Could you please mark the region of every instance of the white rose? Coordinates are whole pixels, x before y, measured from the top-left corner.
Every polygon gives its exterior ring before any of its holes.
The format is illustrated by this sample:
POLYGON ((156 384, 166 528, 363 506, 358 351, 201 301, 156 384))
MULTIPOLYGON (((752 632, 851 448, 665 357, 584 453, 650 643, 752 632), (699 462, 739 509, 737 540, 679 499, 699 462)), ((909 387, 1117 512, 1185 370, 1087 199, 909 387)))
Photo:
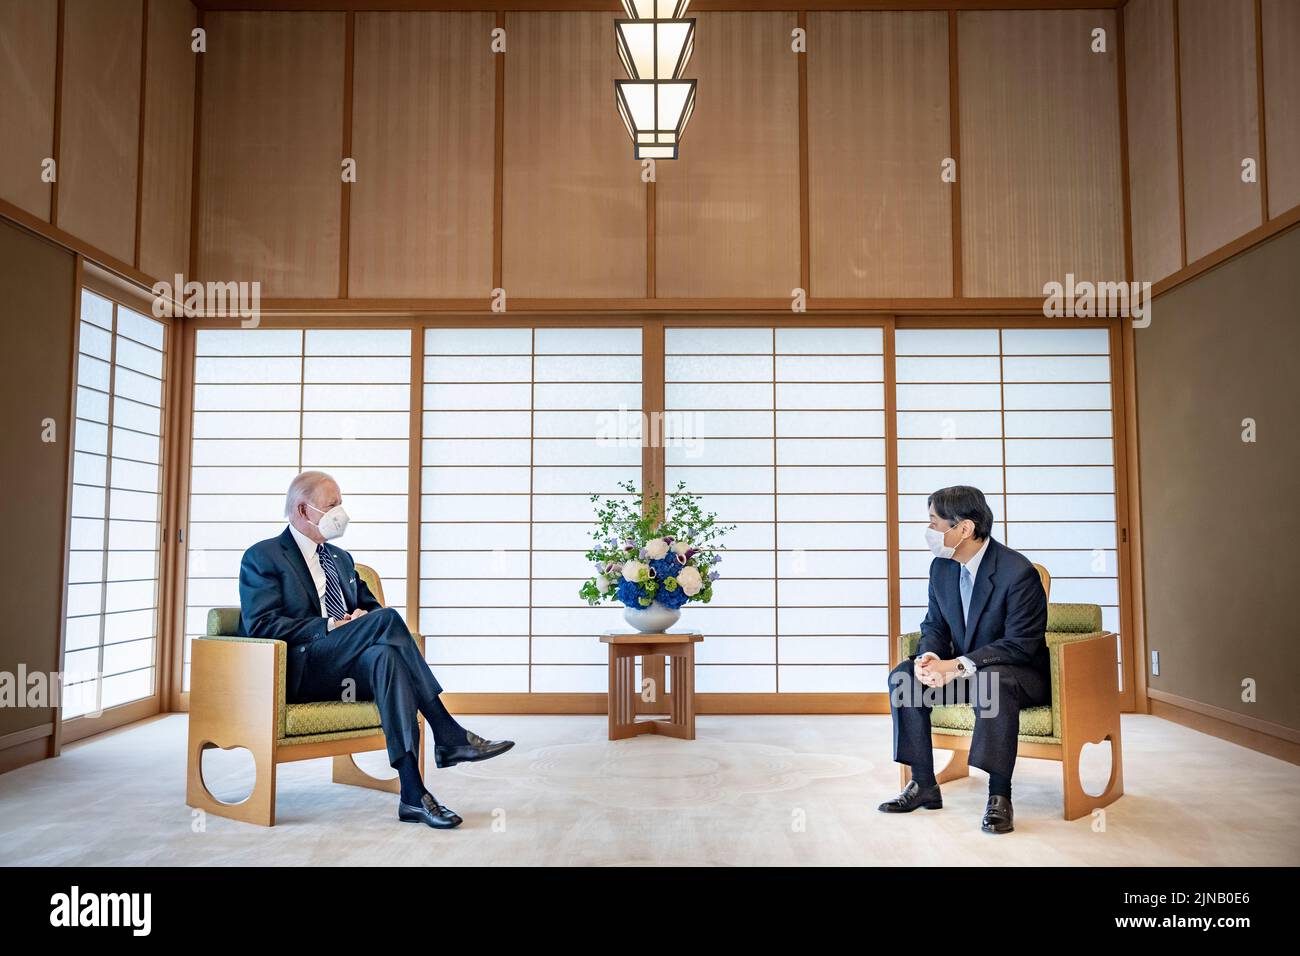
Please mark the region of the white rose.
POLYGON ((678 555, 685 555, 686 552, 692 548, 692 544, 687 541, 679 541, 674 542, 671 547, 673 552, 678 555))
POLYGON ((657 538, 647 542, 645 546, 646 555, 651 560, 659 560, 663 558, 667 555, 669 547, 668 542, 661 538, 657 538))
POLYGON ((604 594, 609 588, 610 583, 608 578, 602 573, 598 573, 595 577, 595 586, 599 594, 604 594))
POLYGON ((688 566, 681 569, 676 576, 679 585, 687 596, 694 596, 701 591, 703 584, 702 578, 698 569, 692 566, 688 566))
POLYGON ((643 571, 648 572, 648 566, 641 562, 636 560, 630 560, 623 565, 622 576, 627 580, 634 583, 640 582, 643 571))

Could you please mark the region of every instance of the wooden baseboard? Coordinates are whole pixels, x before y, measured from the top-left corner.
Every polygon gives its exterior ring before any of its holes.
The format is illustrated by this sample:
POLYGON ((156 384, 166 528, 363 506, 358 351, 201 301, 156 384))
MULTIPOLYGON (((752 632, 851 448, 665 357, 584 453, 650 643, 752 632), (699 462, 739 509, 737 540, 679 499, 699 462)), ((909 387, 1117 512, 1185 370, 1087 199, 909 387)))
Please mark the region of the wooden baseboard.
MULTIPOLYGON (((736 714, 753 715, 844 714, 887 714, 889 710, 887 695, 883 693, 815 693, 793 694, 758 693, 696 693, 696 715, 719 715, 736 714)), ((539 694, 445 693, 440 697, 453 714, 606 715, 606 693, 569 693, 539 694)))
POLYGON ((1288 727, 1246 716, 1166 692, 1148 688, 1151 714, 1285 761, 1300 765, 1300 733, 1288 727))
POLYGON ((141 700, 114 707, 95 717, 85 716, 68 719, 63 723, 62 744, 64 745, 117 728, 143 720, 162 713, 159 698, 155 695, 141 700))
POLYGON ((32 733, 27 731, 7 735, 0 739, 0 774, 52 757, 53 731, 52 725, 46 725, 45 733, 21 739, 23 735, 32 733))

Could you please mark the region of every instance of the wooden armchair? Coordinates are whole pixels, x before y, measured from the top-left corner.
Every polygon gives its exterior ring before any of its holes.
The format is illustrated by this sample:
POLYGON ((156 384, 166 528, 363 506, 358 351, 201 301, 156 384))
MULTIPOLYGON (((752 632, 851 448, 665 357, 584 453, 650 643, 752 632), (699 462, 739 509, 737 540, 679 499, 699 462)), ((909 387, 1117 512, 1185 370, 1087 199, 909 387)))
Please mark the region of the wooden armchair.
MULTIPOLYGON (((369 701, 332 701, 286 704, 286 643, 279 640, 238 636, 240 608, 210 609, 207 638, 195 639, 192 650, 186 802, 189 806, 232 819, 268 826, 275 824, 276 765, 286 762, 332 756, 334 782, 398 793, 398 778, 379 779, 358 768, 352 755, 387 748, 376 705, 369 701), (220 802, 207 788, 202 777, 202 753, 210 747, 249 749, 257 772, 252 793, 237 803, 220 802)), ((356 570, 381 604, 385 604, 381 582, 373 569, 357 563, 356 570)), ((423 774, 425 726, 421 717, 419 765, 423 774)), ((423 654, 424 638, 411 634, 423 654)))
MULTIPOLYGON (((1065 820, 1072 820, 1112 803, 1123 794, 1122 755, 1115 635, 1102 629, 1100 607, 1092 604, 1049 604, 1046 639, 1050 656, 1052 703, 1020 710, 1018 756, 1057 760, 1062 763, 1065 820), (1111 769, 1109 781, 1101 795, 1094 797, 1082 790, 1078 764, 1084 743, 1111 741, 1111 769)), ((936 776, 940 784, 969 776, 968 758, 975 717, 971 704, 933 707, 931 714, 933 747, 952 751, 952 758, 936 776)), ((900 659, 916 655, 920 640, 919 631, 900 637, 900 659)), ((1046 592, 1050 595, 1050 578, 1044 568, 1037 566, 1046 592)), ((903 785, 911 778, 907 765, 900 767, 903 785)))

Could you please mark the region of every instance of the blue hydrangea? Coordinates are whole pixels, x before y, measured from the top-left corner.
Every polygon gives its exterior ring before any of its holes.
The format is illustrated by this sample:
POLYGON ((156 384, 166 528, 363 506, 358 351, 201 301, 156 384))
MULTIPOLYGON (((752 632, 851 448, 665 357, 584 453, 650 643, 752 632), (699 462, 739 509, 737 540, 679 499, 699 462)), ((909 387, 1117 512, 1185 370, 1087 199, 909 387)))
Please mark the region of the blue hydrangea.
POLYGON ((688 597, 680 586, 670 591, 664 587, 660 587, 655 596, 655 600, 669 608, 676 609, 681 607, 688 601, 688 597))
POLYGON ((671 552, 663 558, 646 562, 653 569, 656 580, 662 581, 669 577, 674 577, 683 566, 677 559, 675 554, 671 552))
POLYGON ((644 589, 640 584, 621 578, 616 592, 619 600, 626 606, 634 608, 641 608, 645 606, 640 603, 640 599, 646 596, 644 589))

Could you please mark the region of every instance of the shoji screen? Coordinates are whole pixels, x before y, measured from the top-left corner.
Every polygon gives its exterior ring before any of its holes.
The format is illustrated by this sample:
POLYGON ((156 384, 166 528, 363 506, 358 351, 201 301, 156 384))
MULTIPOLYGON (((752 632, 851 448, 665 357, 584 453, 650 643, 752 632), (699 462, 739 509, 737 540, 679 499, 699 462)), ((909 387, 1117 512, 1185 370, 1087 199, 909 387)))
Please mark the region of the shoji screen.
POLYGON ((973 484, 985 492, 995 516, 994 537, 1046 567, 1052 576, 1051 601, 1101 604, 1105 628, 1118 632, 1115 471, 1108 329, 1104 328, 1054 329, 979 329, 900 329, 896 334, 902 629, 915 630, 925 613, 930 556, 922 539, 927 520, 926 496, 937 488, 954 484, 973 484))
POLYGON ((380 574, 387 604, 406 611, 407 494, 408 490, 411 340, 410 330, 288 329, 201 329, 196 331, 186 614, 185 690, 189 687, 189 641, 205 631, 208 608, 239 605, 238 572, 242 552, 257 541, 280 534, 286 526, 283 509, 287 484, 300 470, 326 470, 338 480, 351 522, 337 543, 380 574))
POLYGON ((166 329, 163 324, 83 289, 79 339, 66 645, 63 665, 65 678, 64 718, 80 716, 150 696, 155 692, 160 527, 161 417, 166 329))
POLYGON ((604 649, 595 636, 624 626, 618 608, 590 608, 576 596, 580 583, 591 571, 584 557, 594 517, 590 494, 619 494, 618 481, 641 481, 641 338, 640 329, 427 329, 426 333, 423 418, 420 631, 429 637, 428 657, 445 688, 455 692, 604 692, 607 686, 604 649))
POLYGON ((884 413, 882 332, 873 328, 669 328, 665 330, 666 487, 683 480, 723 522, 738 526, 728 538, 715 599, 708 605, 689 605, 690 625, 707 635, 697 651, 697 688, 703 692, 874 692, 882 688, 887 671, 889 619, 886 561, 884 413))

